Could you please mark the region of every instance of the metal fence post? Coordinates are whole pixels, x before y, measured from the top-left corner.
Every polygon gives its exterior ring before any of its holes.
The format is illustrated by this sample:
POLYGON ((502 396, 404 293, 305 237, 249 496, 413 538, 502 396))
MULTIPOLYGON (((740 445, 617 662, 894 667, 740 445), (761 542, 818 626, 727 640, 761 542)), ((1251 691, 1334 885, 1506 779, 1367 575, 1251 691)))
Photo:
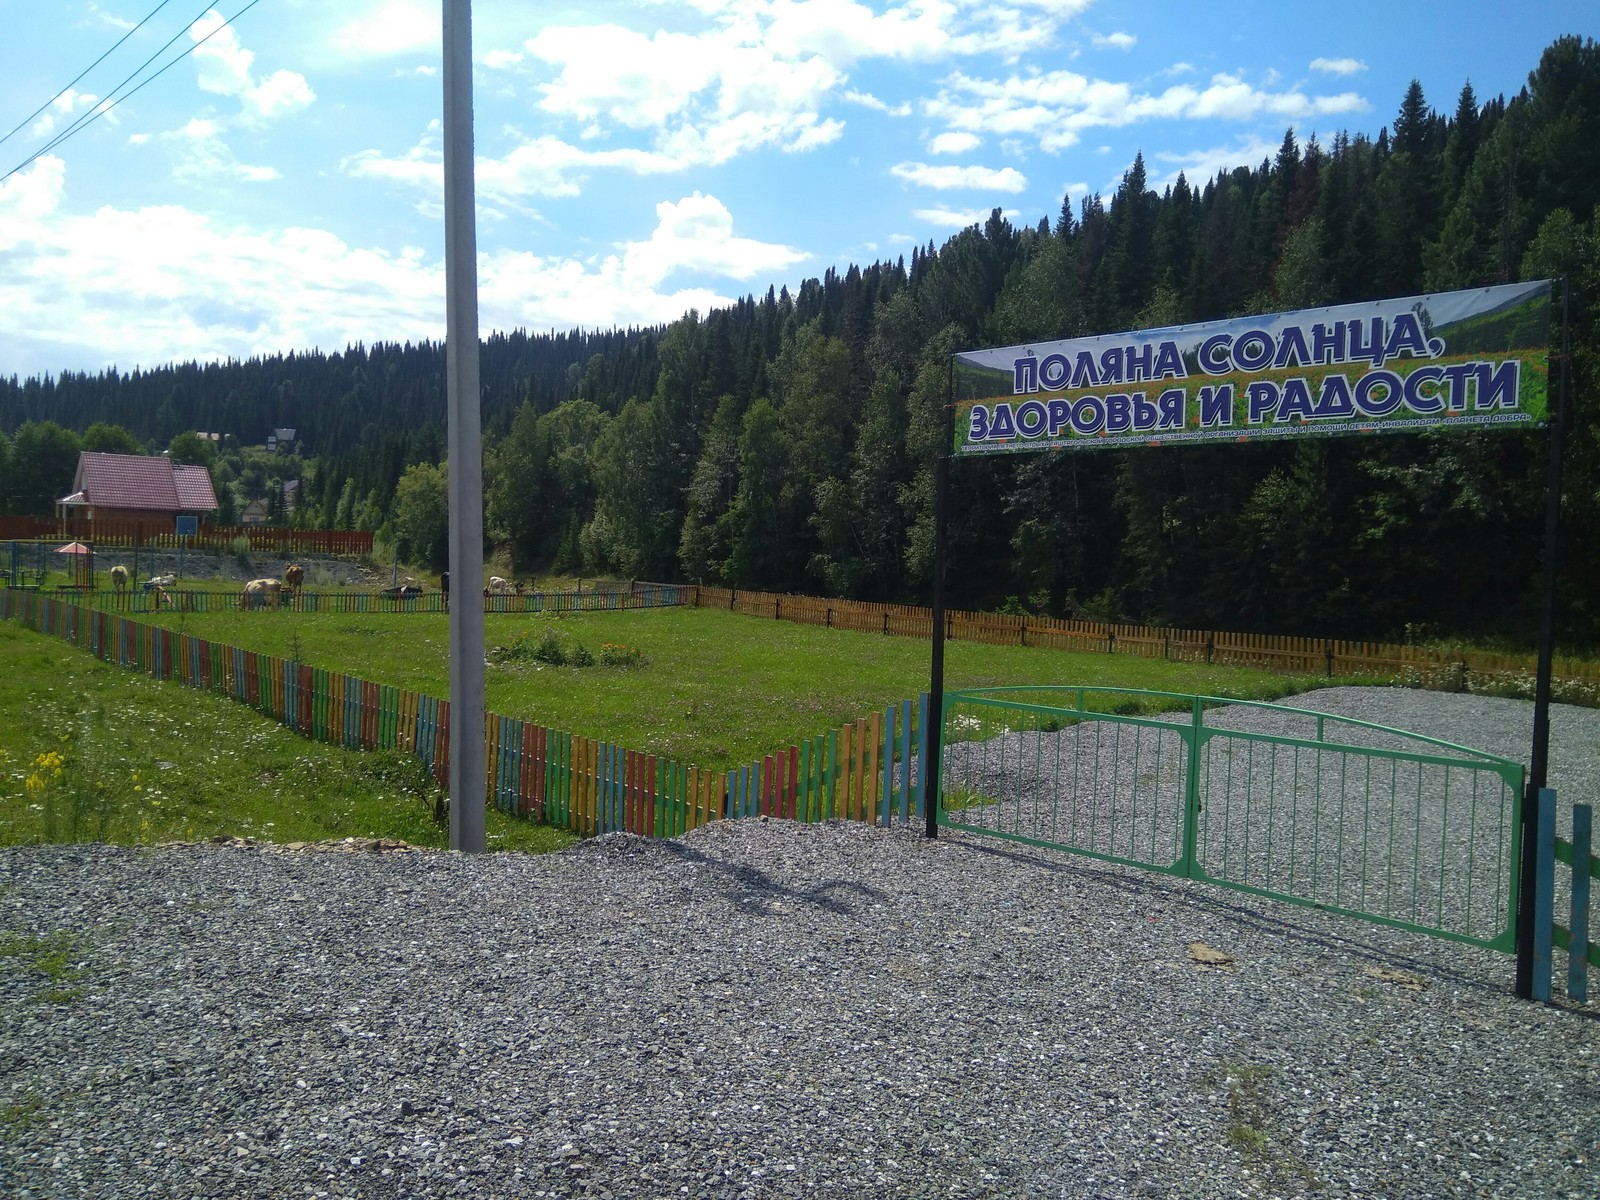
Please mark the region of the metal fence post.
POLYGON ((1589 908, 1591 872, 1592 806, 1585 804, 1573 806, 1571 911, 1568 950, 1568 997, 1579 1003, 1586 1003, 1589 936, 1589 908))
POLYGON ((1183 876, 1197 879, 1203 875, 1198 855, 1198 831, 1200 807, 1200 768, 1199 763, 1203 740, 1204 711, 1201 699, 1197 696, 1192 699, 1190 734, 1188 740, 1188 760, 1186 764, 1182 852, 1183 876))
POLYGON ((1554 883, 1554 841, 1556 792, 1549 788, 1539 788, 1537 796, 1537 836, 1533 910, 1531 998, 1547 1003, 1550 999, 1552 967, 1554 883))

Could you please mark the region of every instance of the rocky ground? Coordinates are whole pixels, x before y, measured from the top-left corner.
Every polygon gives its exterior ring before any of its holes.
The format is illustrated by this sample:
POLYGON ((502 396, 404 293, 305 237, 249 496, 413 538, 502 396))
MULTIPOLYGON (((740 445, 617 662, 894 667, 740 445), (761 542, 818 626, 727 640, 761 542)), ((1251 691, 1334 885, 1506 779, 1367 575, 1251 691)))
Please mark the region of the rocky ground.
POLYGON ((1591 1008, 1538 1006, 1512 998, 1510 957, 1207 886, 975 837, 752 820, 716 823, 669 842, 613 834, 547 857, 430 852, 270 853, 260 846, 35 846, 0 851, 0 1194, 40 1198, 452 1197, 773 1200, 788 1196, 1064 1200, 1521 1200, 1588 1200, 1600 1193, 1600 1069, 1591 1008))

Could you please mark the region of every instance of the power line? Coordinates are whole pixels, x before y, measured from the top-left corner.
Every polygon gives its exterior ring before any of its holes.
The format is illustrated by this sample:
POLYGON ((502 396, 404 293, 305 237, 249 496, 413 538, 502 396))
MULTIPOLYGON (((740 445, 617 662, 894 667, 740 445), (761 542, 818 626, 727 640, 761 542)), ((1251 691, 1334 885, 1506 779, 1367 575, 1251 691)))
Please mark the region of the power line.
MULTIPOLYGON (((166 72, 262 1, 251 0, 243 8, 156 71, 122 96, 110 103, 103 102, 81 116, 65 130, 22 162, 0 177, 1 184, 108 112, 114 109, 166 72)), ((183 35, 213 7, 209 3, 200 13, 126 78, 107 96, 108 101, 183 35)))
MULTIPOLYGON (((0 178, 0 184, 20 171, 86 126, 104 112, 109 111, 122 101, 110 102, 116 95, 182 36, 212 8, 210 2, 171 38, 118 84, 101 103, 82 115, 53 139, 0 178)), ((182 55, 172 61, 181 61, 182 55)))
POLYGON ((166 6, 171 0, 161 0, 160 4, 129 30, 111 47, 48 100, 9 132, 0 138, 0 145, 8 140, 26 125, 37 117, 85 76, 103 61, 166 6))

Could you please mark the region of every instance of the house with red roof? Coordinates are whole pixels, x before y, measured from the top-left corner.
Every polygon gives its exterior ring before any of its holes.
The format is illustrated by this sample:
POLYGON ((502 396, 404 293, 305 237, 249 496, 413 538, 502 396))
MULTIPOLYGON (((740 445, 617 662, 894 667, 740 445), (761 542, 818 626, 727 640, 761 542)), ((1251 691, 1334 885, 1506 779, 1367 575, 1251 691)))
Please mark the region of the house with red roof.
POLYGON ((83 451, 80 455, 73 482, 73 493, 57 502, 65 515, 92 521, 146 522, 171 527, 180 514, 208 520, 219 506, 206 466, 176 464, 164 456, 142 456, 83 451))

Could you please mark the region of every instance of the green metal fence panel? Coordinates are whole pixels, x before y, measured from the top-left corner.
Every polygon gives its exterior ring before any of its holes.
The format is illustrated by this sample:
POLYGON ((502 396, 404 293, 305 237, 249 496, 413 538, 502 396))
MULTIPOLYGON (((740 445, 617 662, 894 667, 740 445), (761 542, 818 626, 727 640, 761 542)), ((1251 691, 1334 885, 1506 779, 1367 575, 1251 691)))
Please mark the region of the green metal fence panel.
POLYGON ((1084 689, 1070 689, 1055 695, 1036 689, 1014 695, 959 693, 946 697, 945 744, 939 801, 943 824, 1027 843, 1061 847, 1098 858, 1185 875, 1193 860, 1184 843, 1188 731, 1182 726, 1148 717, 1092 711, 1084 689), (1060 703, 1036 703, 1053 697, 1060 703))
POLYGON ((1522 765, 1450 743, 1339 716, 1281 706, 1122 689, 1033 687, 954 692, 946 695, 940 821, 950 827, 1039 844, 1507 951, 1513 949, 1520 829, 1522 765), (1234 729, 1228 723, 1246 709, 1254 719, 1234 729))
POLYGON ((1520 770, 1433 754, 1204 730, 1200 764, 1204 810, 1195 877, 1399 925, 1510 949, 1511 916, 1514 905, 1520 770))

